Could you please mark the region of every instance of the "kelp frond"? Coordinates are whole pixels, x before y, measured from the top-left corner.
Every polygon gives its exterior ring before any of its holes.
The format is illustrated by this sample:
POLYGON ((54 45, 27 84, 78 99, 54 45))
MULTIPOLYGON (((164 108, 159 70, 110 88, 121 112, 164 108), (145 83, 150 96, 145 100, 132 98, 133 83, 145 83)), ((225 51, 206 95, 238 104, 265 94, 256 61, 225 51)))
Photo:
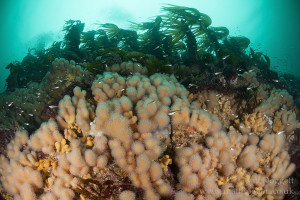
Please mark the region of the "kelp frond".
POLYGON ((178 18, 183 19, 190 25, 194 25, 198 24, 202 26, 202 28, 204 28, 208 27, 211 23, 212 22, 211 18, 207 15, 198 11, 197 9, 193 8, 186 7, 182 6, 178 6, 170 4, 165 4, 167 5, 162 7, 162 11, 167 12, 167 14, 163 16, 166 18, 178 18))
POLYGON ((112 38, 116 36, 120 33, 120 30, 118 26, 114 24, 110 23, 106 23, 101 25, 103 27, 107 34, 109 38, 112 38))

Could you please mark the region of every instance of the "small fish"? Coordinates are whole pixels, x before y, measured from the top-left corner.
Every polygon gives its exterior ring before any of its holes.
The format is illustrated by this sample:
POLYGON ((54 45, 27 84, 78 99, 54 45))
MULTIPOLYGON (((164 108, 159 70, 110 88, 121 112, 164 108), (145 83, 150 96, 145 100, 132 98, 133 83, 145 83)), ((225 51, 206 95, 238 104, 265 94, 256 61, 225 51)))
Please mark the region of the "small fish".
POLYGON ((280 131, 276 133, 279 135, 282 134, 286 131, 280 131))
POLYGON ((30 124, 28 123, 23 123, 28 126, 30 124))
POLYGON ((14 102, 10 102, 12 103, 8 104, 9 108, 14 102))
POLYGON ((156 103, 158 101, 155 100, 153 100, 149 102, 146 104, 156 103))
POLYGON ((223 74, 222 73, 222 72, 216 72, 215 75, 223 74))
POLYGON ((157 47, 152 50, 155 50, 160 48, 160 45, 157 46, 157 47))
POLYGON ((186 78, 181 79, 179 83, 181 83, 188 79, 188 77, 184 77, 186 78))
POLYGON ((170 115, 170 116, 175 114, 175 113, 180 111, 181 110, 177 110, 173 111, 167 114, 169 115, 170 115))
POLYGON ((195 87, 197 87, 197 85, 195 84, 190 83, 188 86, 188 88, 195 87))
POLYGON ((29 116, 33 116, 33 114, 28 114, 29 116))
MULTIPOLYGON (((63 82, 63 80, 57 80, 59 81, 57 81, 53 84, 56 84, 58 82, 63 82)), ((68 80, 66 79, 65 79, 64 80, 68 80)))
POLYGON ((52 105, 48 107, 52 109, 54 108, 57 108, 59 106, 55 106, 52 105))
POLYGON ((273 81, 278 83, 280 81, 278 80, 273 80, 273 81))
POLYGON ((227 59, 230 55, 228 55, 222 58, 223 60, 227 59))

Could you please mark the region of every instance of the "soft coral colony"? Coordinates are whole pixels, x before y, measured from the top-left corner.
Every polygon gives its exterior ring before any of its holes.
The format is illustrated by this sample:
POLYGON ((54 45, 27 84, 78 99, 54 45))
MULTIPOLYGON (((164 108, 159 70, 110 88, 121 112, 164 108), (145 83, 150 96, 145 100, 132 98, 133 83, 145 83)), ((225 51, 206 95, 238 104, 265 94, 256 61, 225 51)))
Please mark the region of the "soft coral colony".
MULTIPOLYGON (((297 166, 290 161, 289 140, 299 125, 293 98, 285 89, 275 89, 269 84, 260 82, 257 77, 261 71, 255 66, 250 72, 246 70, 237 77, 234 83, 225 81, 226 76, 218 76, 221 85, 228 84, 232 92, 220 92, 214 87, 188 91, 196 85, 192 82, 185 87, 171 72, 154 74, 153 65, 161 63, 157 60, 150 65, 145 65, 132 61, 116 62, 94 77, 85 69, 90 63, 82 63, 82 67, 62 58, 54 60, 50 71, 37 87, 44 87, 46 81, 59 74, 58 78, 69 77, 68 81, 62 83, 61 87, 66 90, 72 88, 57 104, 57 113, 41 124, 39 128, 30 135, 24 130, 17 131, 14 138, 7 146, 7 152, 0 157, 1 183, 8 199, 24 200, 39 199, 43 200, 96 199, 118 199, 122 200, 145 199, 174 199, 178 200, 195 199, 283 199, 286 192, 290 190, 290 176, 297 166), (81 88, 75 84, 93 77, 89 87, 81 88), (239 88, 246 88, 243 93, 238 92, 239 88)), ((179 26, 169 30, 177 33, 174 44, 179 48, 182 37, 186 37, 188 52, 189 64, 205 62, 201 57, 192 50, 196 35, 194 25, 202 27, 197 34, 217 39, 226 36, 226 28, 207 29, 211 22, 207 15, 201 14, 195 9, 172 6, 163 8, 170 12, 169 20, 179 26), (184 14, 185 23, 177 17, 184 14), (184 35, 189 29, 192 34, 184 35)), ((155 23, 143 24, 151 27, 145 36, 144 49, 148 44, 161 22, 162 18, 156 18, 155 23)), ((111 34, 132 34, 107 23, 106 29, 114 29, 111 34)), ((224 68, 233 65, 239 55, 231 53, 231 63, 221 62, 224 68)), ((185 69, 189 67, 169 64, 170 69, 185 69)), ((221 48, 217 53, 224 55, 228 48, 221 48)), ((214 43, 208 48, 219 48, 220 43, 214 43)), ((127 41, 131 49, 136 47, 127 41)), ((152 54, 159 56, 159 52, 153 51, 152 54)))

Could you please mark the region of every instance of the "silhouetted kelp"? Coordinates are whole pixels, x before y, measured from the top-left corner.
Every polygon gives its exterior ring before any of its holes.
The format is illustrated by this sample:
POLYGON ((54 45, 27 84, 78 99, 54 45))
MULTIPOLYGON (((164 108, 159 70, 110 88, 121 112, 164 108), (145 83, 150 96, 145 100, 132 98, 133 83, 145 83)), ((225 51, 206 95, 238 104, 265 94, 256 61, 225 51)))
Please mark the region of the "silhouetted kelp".
POLYGON ((45 75, 49 70, 49 66, 54 59, 63 57, 69 60, 73 60, 78 63, 83 63, 87 70, 96 75, 105 71, 106 67, 126 61, 138 62, 147 67, 150 74, 158 72, 163 73, 174 73, 178 78, 182 79, 193 74, 194 78, 190 79, 186 83, 188 84, 197 78, 197 75, 206 73, 211 74, 218 72, 223 72, 227 82, 234 81, 238 73, 242 73, 248 70, 253 66, 260 68, 263 78, 269 79, 269 83, 278 78, 277 72, 270 70, 270 60, 267 56, 260 52, 255 52, 252 48, 248 51, 250 41, 247 37, 237 36, 233 37, 229 35, 229 30, 225 27, 211 27, 212 21, 210 17, 194 8, 168 4, 162 7, 163 14, 154 18, 152 21, 139 24, 132 22, 132 30, 123 29, 114 24, 110 23, 101 24, 98 29, 85 32, 83 31, 85 24, 78 20, 67 20, 63 28, 65 33, 64 40, 59 42, 54 42, 53 45, 46 49, 30 49, 27 54, 21 62, 12 62, 5 68, 10 70, 10 76, 6 79, 7 87, 7 91, 12 91, 18 88, 26 87, 29 82, 40 82, 45 75), (181 67, 171 70, 170 65, 179 66, 184 65, 188 67, 181 67))

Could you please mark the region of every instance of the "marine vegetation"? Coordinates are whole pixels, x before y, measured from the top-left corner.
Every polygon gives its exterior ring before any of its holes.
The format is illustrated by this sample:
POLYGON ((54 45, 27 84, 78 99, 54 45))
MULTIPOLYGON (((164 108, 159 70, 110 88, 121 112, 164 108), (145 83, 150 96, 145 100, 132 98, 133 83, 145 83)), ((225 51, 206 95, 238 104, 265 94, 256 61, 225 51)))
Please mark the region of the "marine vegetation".
MULTIPOLYGON (((157 59, 165 66, 172 64, 177 64, 189 66, 193 74, 197 75, 201 72, 216 72, 225 70, 232 74, 236 74, 239 68, 239 73, 247 71, 253 66, 259 66, 263 69, 264 74, 269 73, 275 74, 272 78, 276 77, 276 72, 270 70, 270 61, 267 56, 262 53, 253 51, 253 49, 247 50, 251 41, 247 38, 242 36, 229 36, 229 30, 225 27, 211 27, 212 21, 210 17, 194 8, 168 4, 162 7, 163 15, 157 17, 152 21, 139 24, 132 22, 132 30, 123 29, 114 24, 110 23, 100 24, 98 29, 84 32, 84 24, 79 20, 67 20, 62 30, 65 32, 64 41, 56 42, 49 48, 36 50, 36 53, 40 52, 40 55, 36 55, 29 52, 27 60, 30 59, 33 65, 43 70, 31 69, 31 66, 27 66, 19 65, 17 61, 6 67, 12 69, 10 75, 7 80, 7 90, 12 91, 17 88, 24 87, 30 82, 40 82, 41 78, 37 79, 26 74, 32 71, 41 71, 39 77, 43 77, 47 71, 43 66, 48 65, 56 58, 64 57, 69 60, 73 60, 79 63, 88 62, 88 69, 95 74, 103 71, 103 65, 111 65, 125 61, 139 62, 145 65, 151 61, 157 59), (104 57, 108 58, 101 64, 96 64, 95 60, 99 59, 104 57), (28 69, 19 73, 22 68, 28 69), (110 62, 108 55, 110 55, 110 62)), ((229 75, 226 75, 226 80, 233 78, 229 75)), ((156 71, 152 69, 148 71, 156 71)))
POLYGON ((117 48, 118 44, 121 48, 127 51, 136 51, 138 50, 138 46, 137 41, 138 36, 136 31, 127 30, 118 28, 115 24, 114 24, 107 23, 102 25, 108 36, 108 37, 117 48))
POLYGON ((67 20, 63 29, 65 33, 64 40, 55 42, 47 49, 30 49, 21 62, 12 62, 5 68, 11 71, 7 81, 7 91, 0 96, 0 197, 6 200, 70 200, 74 199, 91 200, 97 199, 142 200, 188 200, 229 199, 262 200, 300 198, 298 193, 286 193, 298 190, 300 177, 299 158, 300 153, 299 142, 299 92, 296 77, 289 75, 281 76, 271 69, 271 62, 268 56, 253 49, 248 38, 241 36, 230 36, 227 27, 212 27, 211 17, 193 8, 168 4, 162 7, 162 14, 142 23, 132 23, 132 29, 123 29, 112 23, 100 24, 97 30, 84 31, 84 24, 79 20, 67 20))
POLYGON ((75 60, 75 61, 79 60, 80 55, 80 51, 79 49, 81 33, 83 32, 85 23, 83 23, 79 20, 67 20, 63 28, 63 31, 65 31, 64 41, 63 44, 65 51, 65 53, 64 57, 75 60))
POLYGON ((181 44, 184 38, 184 50, 186 50, 187 57, 185 63, 190 65, 197 63, 200 61, 197 49, 198 45, 197 42, 196 37, 201 35, 207 32, 207 27, 211 24, 211 20, 209 16, 198 11, 197 9, 184 7, 180 6, 169 5, 162 8, 163 11, 167 12, 167 14, 163 16, 166 30, 168 34, 173 36, 172 39, 174 46, 180 49, 180 46, 183 47, 181 44))
MULTIPOLYGON (((15 62, 9 64, 9 65, 5 68, 10 70, 10 74, 6 80, 7 85, 7 89, 8 91, 12 91, 16 89, 17 88, 21 88, 26 87, 29 82, 40 82, 48 71, 49 71, 49 66, 54 59, 54 57, 50 51, 43 49, 29 49, 27 55, 23 58, 22 62, 15 61, 15 62)), ((51 50, 51 48, 48 49, 51 50)))

